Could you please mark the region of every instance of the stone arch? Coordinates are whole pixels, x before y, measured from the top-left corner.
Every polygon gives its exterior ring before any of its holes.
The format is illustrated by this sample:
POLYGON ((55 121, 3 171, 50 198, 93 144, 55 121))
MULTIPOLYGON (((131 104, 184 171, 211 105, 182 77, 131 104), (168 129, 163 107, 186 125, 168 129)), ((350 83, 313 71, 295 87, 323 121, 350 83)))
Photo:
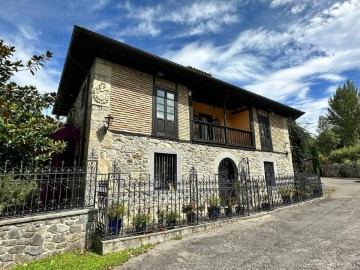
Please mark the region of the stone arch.
POLYGON ((236 175, 238 174, 238 170, 237 165, 239 162, 239 161, 232 153, 228 152, 223 152, 225 153, 220 153, 215 159, 213 171, 213 174, 218 174, 218 172, 219 166, 222 160, 227 158, 230 159, 231 162, 234 167, 234 168, 236 175))

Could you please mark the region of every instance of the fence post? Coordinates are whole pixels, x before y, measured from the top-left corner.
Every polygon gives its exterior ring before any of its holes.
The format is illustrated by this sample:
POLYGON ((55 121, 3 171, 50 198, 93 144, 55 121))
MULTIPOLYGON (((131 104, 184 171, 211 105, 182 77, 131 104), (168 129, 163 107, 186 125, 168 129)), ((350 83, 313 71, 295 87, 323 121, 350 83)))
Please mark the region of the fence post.
POLYGON ((190 201, 191 205, 195 199, 196 202, 196 224, 199 224, 199 204, 198 191, 198 187, 197 172, 194 166, 193 166, 190 171, 190 196, 191 202, 190 201), (192 190, 194 187, 194 190, 195 194, 192 194, 192 190))

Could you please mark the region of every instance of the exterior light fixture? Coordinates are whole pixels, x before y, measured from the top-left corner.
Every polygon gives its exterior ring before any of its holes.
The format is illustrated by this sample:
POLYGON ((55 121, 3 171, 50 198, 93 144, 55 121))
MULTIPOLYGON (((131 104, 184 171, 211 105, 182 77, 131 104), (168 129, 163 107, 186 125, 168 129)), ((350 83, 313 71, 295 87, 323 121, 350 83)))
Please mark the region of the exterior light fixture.
POLYGON ((112 122, 114 118, 115 117, 112 117, 109 113, 109 115, 104 117, 105 121, 105 129, 107 130, 112 123, 112 122))
POLYGON ((164 72, 160 71, 156 74, 156 75, 160 77, 164 76, 164 72))

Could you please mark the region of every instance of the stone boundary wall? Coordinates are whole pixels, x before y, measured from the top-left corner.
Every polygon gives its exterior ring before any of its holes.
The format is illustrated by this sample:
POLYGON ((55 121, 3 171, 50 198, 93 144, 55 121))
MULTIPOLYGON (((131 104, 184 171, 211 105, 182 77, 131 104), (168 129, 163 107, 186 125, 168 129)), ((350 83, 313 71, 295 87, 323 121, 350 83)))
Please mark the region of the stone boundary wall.
POLYGON ((94 228, 97 209, 85 209, 72 211, 47 214, 27 217, 4 220, 0 220, 0 269, 13 268, 16 264, 23 263, 78 249, 84 249, 90 247, 94 238, 94 228))
POLYGON ((356 178, 360 177, 360 163, 354 162, 347 164, 336 164, 326 165, 322 166, 322 176, 327 177, 352 177, 356 178))

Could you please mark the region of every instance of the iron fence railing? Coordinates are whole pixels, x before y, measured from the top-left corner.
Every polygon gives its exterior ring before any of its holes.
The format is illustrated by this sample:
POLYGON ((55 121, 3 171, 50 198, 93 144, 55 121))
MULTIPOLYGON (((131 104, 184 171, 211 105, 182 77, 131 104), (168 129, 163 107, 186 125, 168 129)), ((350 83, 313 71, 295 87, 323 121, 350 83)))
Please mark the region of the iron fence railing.
POLYGON ((63 162, 61 168, 56 168, 50 163, 46 166, 27 168, 22 167, 10 169, 6 167, 0 170, 0 220, 8 218, 21 217, 37 214, 42 214, 55 211, 61 211, 86 207, 91 207, 95 206, 96 168, 97 161, 88 161, 90 170, 84 170, 75 163, 70 167, 65 167, 63 162))
POLYGON ((177 180, 173 189, 158 189, 149 175, 141 175, 136 179, 132 179, 128 174, 118 173, 111 173, 98 177, 98 188, 97 192, 99 212, 96 227, 97 232, 103 239, 120 238, 135 235, 163 231, 177 227, 188 226, 257 213, 263 211, 269 211, 275 208, 313 199, 322 196, 322 190, 320 177, 316 175, 312 176, 306 175, 284 175, 276 177, 271 186, 264 177, 253 177, 249 179, 240 176, 233 179, 228 179, 219 174, 208 178, 200 177, 195 173, 177 180))

